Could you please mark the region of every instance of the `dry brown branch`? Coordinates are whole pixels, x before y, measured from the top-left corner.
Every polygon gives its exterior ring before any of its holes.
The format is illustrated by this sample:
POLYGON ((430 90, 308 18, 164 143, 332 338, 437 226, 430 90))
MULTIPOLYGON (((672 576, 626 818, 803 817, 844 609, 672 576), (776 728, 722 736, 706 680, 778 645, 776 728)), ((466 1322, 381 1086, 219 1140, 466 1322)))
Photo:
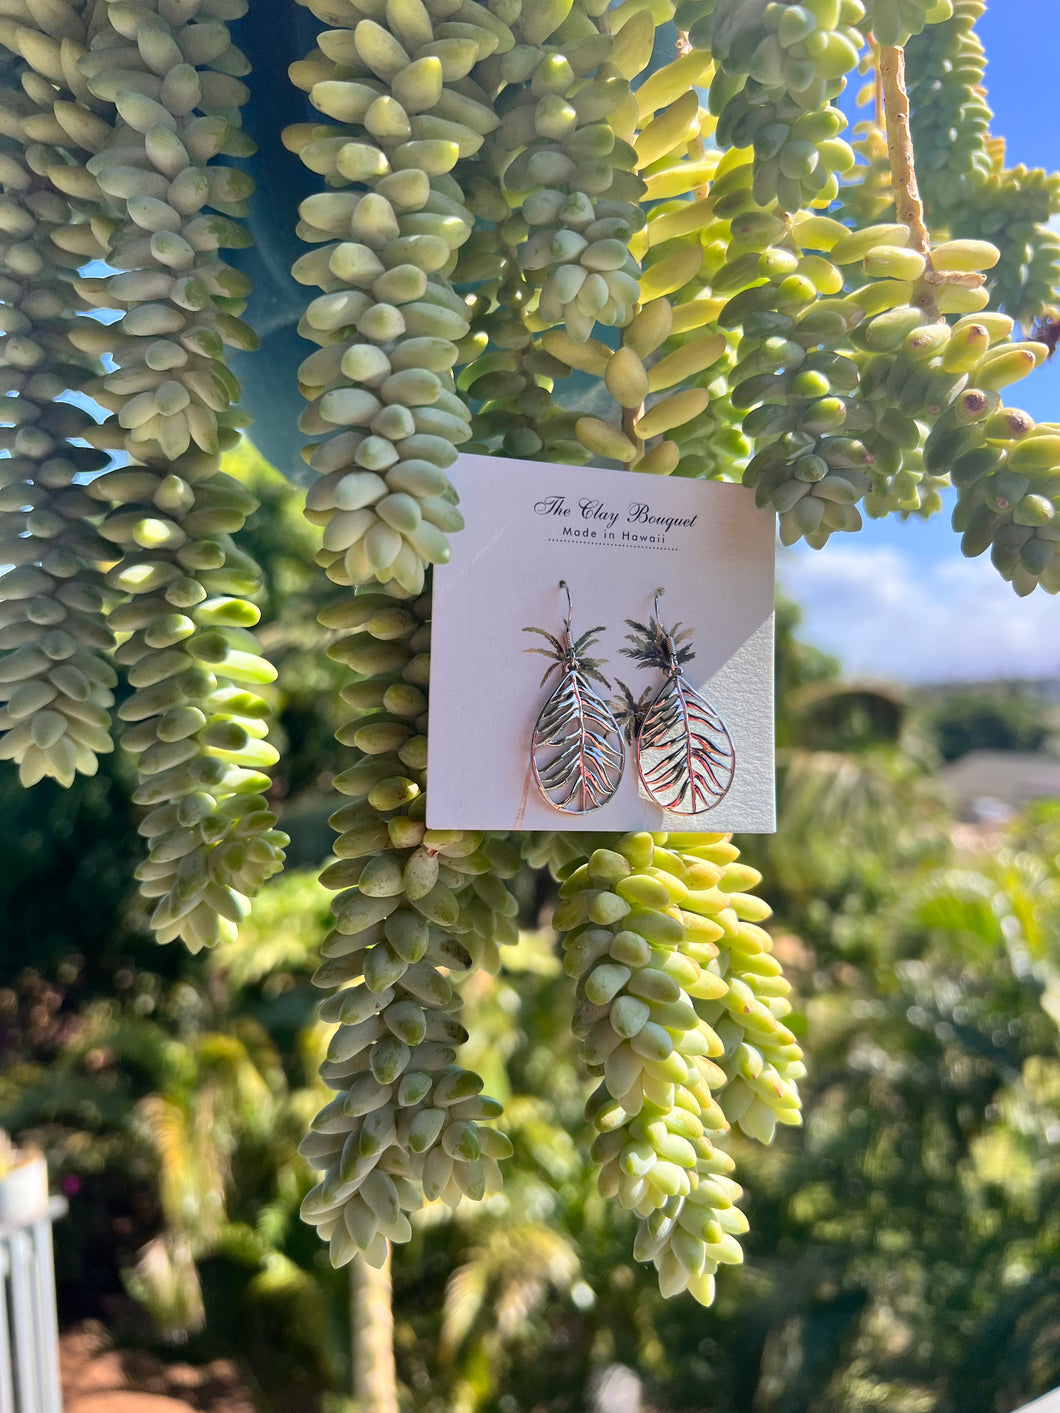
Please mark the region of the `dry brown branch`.
POLYGON ((972 289, 981 288, 985 282, 985 277, 979 272, 943 272, 932 270, 927 270, 922 278, 925 283, 933 285, 955 285, 972 289))
POLYGON ((910 107, 905 82, 904 49, 894 46, 882 46, 880 50, 879 71, 883 87, 888 150, 892 174, 892 187, 898 220, 910 227, 913 247, 926 256, 930 253, 930 237, 924 222, 924 209, 918 188, 910 126, 910 107))
MULTIPOLYGON (((897 46, 881 46, 879 52, 879 74, 883 89, 887 140, 892 179, 892 189, 898 221, 909 227, 912 247, 927 257, 930 266, 931 239, 924 220, 924 206, 918 188, 910 124, 910 107, 905 82, 904 50, 897 46)), ((919 303, 930 313, 938 315, 931 283, 926 279, 921 284, 919 303)))

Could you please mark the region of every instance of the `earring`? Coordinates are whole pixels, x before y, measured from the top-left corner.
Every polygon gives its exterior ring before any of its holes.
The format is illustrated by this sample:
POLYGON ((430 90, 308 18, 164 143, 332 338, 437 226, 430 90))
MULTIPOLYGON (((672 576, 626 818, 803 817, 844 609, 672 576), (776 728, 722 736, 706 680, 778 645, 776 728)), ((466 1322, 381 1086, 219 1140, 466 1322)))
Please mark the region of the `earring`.
POLYGON ((652 617, 648 625, 627 619, 632 632, 626 635, 632 646, 620 650, 641 668, 654 668, 666 673, 666 681, 653 697, 646 691, 638 701, 626 685, 619 683, 626 697, 620 709, 635 747, 638 775, 648 795, 664 810, 683 815, 697 815, 715 807, 724 797, 732 782, 735 766, 735 752, 729 732, 717 711, 687 681, 681 668, 695 656, 689 643, 693 630, 676 623, 670 631, 662 626, 658 608, 662 587, 656 591, 652 617))
POLYGON ((540 711, 532 736, 531 765, 535 781, 545 801, 564 813, 580 815, 599 809, 612 799, 620 782, 626 756, 621 730, 608 704, 592 689, 593 680, 607 689, 610 685, 598 670, 605 660, 582 656, 597 640, 604 627, 592 627, 573 640, 571 592, 565 581, 559 581, 567 596, 567 617, 560 637, 534 626, 523 630, 544 637, 551 647, 525 649, 553 660, 539 684, 543 687, 555 673, 559 674, 558 683, 540 711))

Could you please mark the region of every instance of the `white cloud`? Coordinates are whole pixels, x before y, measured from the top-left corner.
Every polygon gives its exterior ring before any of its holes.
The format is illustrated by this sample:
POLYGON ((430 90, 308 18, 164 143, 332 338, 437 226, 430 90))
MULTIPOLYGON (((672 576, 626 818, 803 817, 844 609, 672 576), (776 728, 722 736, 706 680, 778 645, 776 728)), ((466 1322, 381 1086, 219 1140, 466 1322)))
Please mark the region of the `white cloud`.
POLYGON ((821 552, 783 552, 778 565, 779 584, 805 611, 801 636, 839 657, 847 674, 915 682, 967 679, 1060 676, 1060 600, 1039 590, 1021 601, 1000 578, 987 559, 946 559, 924 564, 891 547, 845 548, 831 543, 821 552))

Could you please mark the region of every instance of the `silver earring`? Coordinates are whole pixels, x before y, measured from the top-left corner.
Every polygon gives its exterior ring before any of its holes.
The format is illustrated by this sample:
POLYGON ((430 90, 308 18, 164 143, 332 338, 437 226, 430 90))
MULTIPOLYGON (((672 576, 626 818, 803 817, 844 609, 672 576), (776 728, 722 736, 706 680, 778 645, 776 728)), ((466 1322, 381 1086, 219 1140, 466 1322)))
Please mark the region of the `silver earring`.
POLYGON ((620 683, 625 696, 621 709, 634 745, 639 778, 647 794, 662 808, 675 814, 696 815, 716 807, 730 788, 735 770, 735 752, 729 732, 720 715, 686 679, 682 669, 695 655, 689 643, 693 630, 676 623, 671 630, 663 627, 658 609, 663 588, 656 590, 653 612, 647 625, 628 619, 630 647, 620 650, 641 668, 654 668, 666 674, 666 681, 652 697, 650 689, 637 700, 625 685, 620 683))
POLYGON ((608 690, 609 684, 599 670, 604 660, 584 656, 603 631, 602 625, 587 630, 576 638, 572 638, 572 602, 568 584, 559 581, 567 596, 567 616, 560 637, 536 626, 523 629, 546 639, 550 647, 525 649, 553 660, 540 682, 542 687, 558 672, 558 682, 539 713, 532 736, 531 766, 540 794, 554 808, 568 814, 583 815, 599 809, 612 800, 621 780, 625 757, 622 732, 610 707, 592 687, 594 680, 608 690))

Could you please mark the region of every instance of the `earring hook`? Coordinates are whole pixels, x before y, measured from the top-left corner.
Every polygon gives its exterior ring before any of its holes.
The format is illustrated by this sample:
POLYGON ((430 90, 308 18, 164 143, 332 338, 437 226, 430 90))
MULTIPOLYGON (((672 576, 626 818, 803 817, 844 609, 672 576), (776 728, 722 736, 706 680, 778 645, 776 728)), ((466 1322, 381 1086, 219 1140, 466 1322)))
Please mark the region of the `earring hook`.
POLYGON ((569 587, 565 580, 561 580, 558 585, 565 591, 567 600, 567 619, 565 627, 568 633, 571 629, 572 625, 573 611, 571 595, 569 587))
POLYGON ((665 592, 665 587, 660 587, 656 589, 654 597, 654 607, 653 611, 656 619, 661 625, 661 616, 659 610, 659 599, 665 592))

